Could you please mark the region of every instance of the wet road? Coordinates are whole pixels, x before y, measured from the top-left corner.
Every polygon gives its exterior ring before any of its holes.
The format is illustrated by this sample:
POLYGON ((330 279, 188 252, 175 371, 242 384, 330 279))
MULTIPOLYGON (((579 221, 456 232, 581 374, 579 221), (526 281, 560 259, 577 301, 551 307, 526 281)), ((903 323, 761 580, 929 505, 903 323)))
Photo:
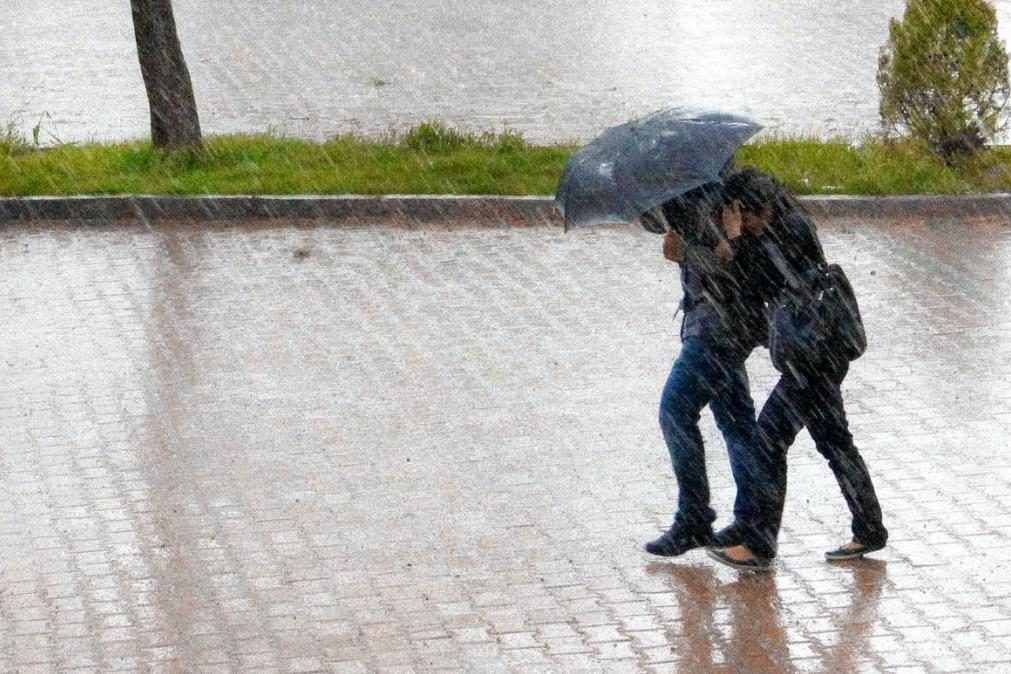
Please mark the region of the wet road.
MULTIPOLYGON (((903 12, 902 0, 856 0, 845 4, 805 0, 646 1, 633 4, 614 0, 500 3, 489 0, 444 0, 436 4, 389 0, 364 5, 350 0, 253 2, 238 0, 175 0, 174 7, 205 131, 212 133, 277 131, 288 135, 320 139, 344 132, 379 134, 435 119, 470 130, 514 128, 535 142, 585 140, 611 124, 672 104, 727 108, 756 116, 773 132, 858 138, 878 127, 877 59, 891 18, 903 12)), ((150 134, 147 105, 137 63, 129 5, 98 0, 6 0, 0 20, 0 126, 12 120, 26 135, 42 119, 42 142, 134 139, 150 134)), ((1003 36, 1011 34, 1011 0, 996 1, 1003 36)))
MULTIPOLYGON (((0 368, 0 671, 424 671, 441 668, 481 671, 998 671, 1011 661, 1010 523, 1011 343, 1011 230, 998 223, 831 223, 822 225, 827 252, 847 267, 862 302, 872 347, 854 366, 845 388, 853 429, 876 482, 893 544, 874 561, 831 567, 820 556, 848 535, 844 502, 806 433, 794 448, 780 559, 772 576, 742 576, 695 553, 675 562, 649 560, 637 547, 668 523, 676 490, 655 419, 658 394, 677 345, 675 272, 659 257, 658 239, 622 228, 564 235, 556 229, 427 229, 332 227, 9 227, 0 231, 0 368)), ((724 522, 734 495, 725 458, 708 413, 703 419, 716 505, 724 522)), ((774 378, 762 355, 750 362, 756 398, 764 398, 774 378)))

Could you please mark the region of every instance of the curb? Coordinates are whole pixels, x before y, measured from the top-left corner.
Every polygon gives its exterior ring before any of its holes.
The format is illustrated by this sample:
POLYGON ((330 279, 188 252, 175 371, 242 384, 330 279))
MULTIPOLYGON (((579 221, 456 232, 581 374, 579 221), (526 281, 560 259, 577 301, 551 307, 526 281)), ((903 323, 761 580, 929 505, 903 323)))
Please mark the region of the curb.
MULTIPOLYGON (((322 219, 344 222, 373 222, 377 220, 414 224, 458 221, 513 226, 560 225, 562 221, 552 196, 362 195, 314 196, 156 196, 138 195, 134 196, 93 196, 0 198, 0 224, 46 220, 101 221, 135 219, 146 221, 165 219, 204 221, 295 219, 322 219)), ((808 196, 798 198, 815 218, 885 219, 998 216, 1011 220, 1011 194, 983 194, 966 196, 924 195, 896 196, 808 196)))
POLYGON ((170 196, 132 195, 128 196, 89 196, 0 198, 0 222, 60 220, 114 220, 135 219, 146 221, 165 219, 204 221, 295 219, 323 219, 339 221, 371 222, 377 220, 413 223, 431 223, 457 220, 503 222, 510 224, 561 224, 552 198, 543 197, 423 195, 251 196, 170 196))
POLYGON ((999 217, 1011 220, 1011 193, 991 193, 989 194, 963 195, 840 196, 803 196, 798 198, 812 216, 817 218, 864 219, 951 218, 999 217))

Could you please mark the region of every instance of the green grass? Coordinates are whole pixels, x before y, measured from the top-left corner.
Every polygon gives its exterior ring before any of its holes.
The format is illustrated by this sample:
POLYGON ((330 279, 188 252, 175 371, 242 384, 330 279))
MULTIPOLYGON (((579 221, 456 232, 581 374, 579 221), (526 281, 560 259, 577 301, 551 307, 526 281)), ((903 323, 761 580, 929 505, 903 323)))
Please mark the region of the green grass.
POLYGON ((1011 146, 996 146, 983 151, 972 157, 959 160, 954 166, 948 166, 939 158, 912 141, 885 141, 870 139, 856 145, 841 141, 822 142, 802 139, 773 139, 742 147, 737 156, 739 164, 752 164, 778 177, 792 191, 798 194, 853 194, 876 195, 917 194, 961 194, 1011 191, 1011 146))
MULTIPOLYGON (((562 167, 576 147, 569 145, 533 146, 514 133, 467 134, 435 124, 424 124, 402 135, 377 139, 343 136, 321 143, 268 135, 208 137, 203 151, 157 151, 148 143, 69 145, 41 148, 17 134, 12 125, 0 130, 0 196, 143 193, 148 194, 483 194, 548 195, 554 192, 562 167)), ((842 142, 776 138, 743 147, 738 154, 738 163, 753 164, 783 180, 797 194, 939 194, 1011 191, 1011 147, 996 147, 951 168, 912 143, 869 140, 855 146, 842 142)))

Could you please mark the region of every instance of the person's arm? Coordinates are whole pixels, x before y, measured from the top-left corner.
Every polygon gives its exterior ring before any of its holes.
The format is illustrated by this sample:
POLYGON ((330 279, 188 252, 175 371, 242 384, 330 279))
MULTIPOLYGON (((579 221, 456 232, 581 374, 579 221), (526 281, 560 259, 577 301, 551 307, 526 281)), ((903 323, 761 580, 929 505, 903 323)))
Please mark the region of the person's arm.
POLYGON ((699 245, 686 243, 682 237, 675 231, 668 231, 664 237, 663 246, 663 254, 667 260, 708 273, 726 274, 729 258, 721 254, 721 247, 724 242, 714 248, 709 248, 699 245))
POLYGON ((707 271, 714 271, 726 275, 732 273, 729 263, 741 254, 743 246, 743 241, 741 237, 743 230, 743 221, 739 202, 735 200, 729 207, 723 209, 721 215, 721 224, 725 238, 720 240, 716 246, 710 249, 704 246, 691 245, 683 246, 682 258, 686 264, 707 271))
POLYGON ((766 236, 767 227, 752 228, 746 225, 742 216, 740 202, 735 199, 731 205, 723 210, 721 218, 722 228, 727 238, 727 251, 733 267, 733 273, 742 288, 747 287, 767 301, 775 297, 782 285, 782 279, 775 267, 767 251, 767 246, 771 245, 766 236), (749 236, 742 236, 746 229, 749 236))
POLYGON ((733 260, 734 248, 723 239, 717 246, 710 248, 700 245, 682 244, 682 263, 695 268, 708 270, 715 270, 721 273, 726 273, 729 269, 729 263, 733 260))

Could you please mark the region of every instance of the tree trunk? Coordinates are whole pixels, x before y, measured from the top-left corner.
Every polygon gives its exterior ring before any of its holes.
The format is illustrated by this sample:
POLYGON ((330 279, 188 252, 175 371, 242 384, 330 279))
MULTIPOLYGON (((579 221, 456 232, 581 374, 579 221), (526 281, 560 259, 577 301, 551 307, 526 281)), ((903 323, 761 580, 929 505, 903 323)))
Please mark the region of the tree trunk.
POLYGON ((190 77, 182 52, 176 29, 171 0, 131 0, 132 13, 139 61, 149 103, 152 141, 156 147, 171 148, 201 145, 201 130, 190 77))

